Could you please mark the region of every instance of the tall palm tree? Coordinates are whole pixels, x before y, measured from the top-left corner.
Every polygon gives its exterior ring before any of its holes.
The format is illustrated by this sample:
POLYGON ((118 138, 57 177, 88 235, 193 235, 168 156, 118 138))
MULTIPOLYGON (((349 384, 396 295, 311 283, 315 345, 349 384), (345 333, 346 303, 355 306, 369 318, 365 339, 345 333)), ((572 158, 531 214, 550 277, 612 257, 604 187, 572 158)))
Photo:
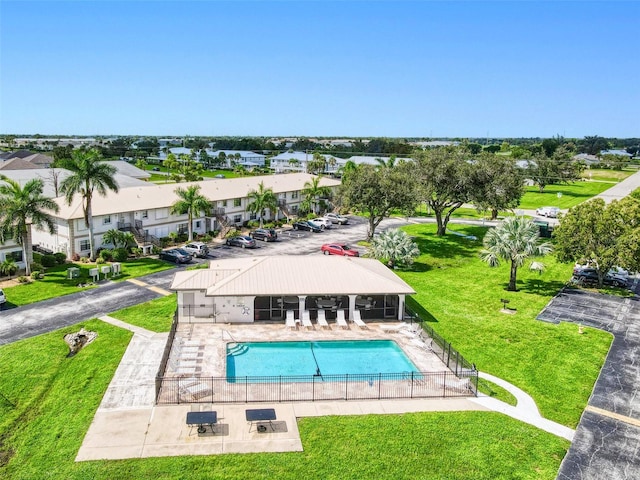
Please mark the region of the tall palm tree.
MULTIPOLYGON (((524 265, 525 260, 530 257, 544 256, 552 251, 552 245, 547 242, 539 243, 539 230, 532 220, 521 216, 507 217, 500 225, 488 231, 485 236, 483 241, 485 248, 480 253, 482 260, 486 262, 492 267, 498 266, 501 259, 511 263, 509 286, 508 291, 516 291, 517 269, 524 265)), ((535 262, 536 269, 540 269, 542 264, 535 262)))
POLYGON ((313 213, 317 213, 317 206, 320 197, 330 197, 331 193, 331 189, 326 186, 321 186, 319 185, 321 177, 316 176, 311 179, 311 181, 307 181, 303 186, 302 194, 305 196, 305 202, 313 209, 313 213))
POLYGON ((395 166, 396 162, 396 157, 395 155, 391 155, 391 157, 386 160, 382 158, 374 158, 377 163, 379 168, 392 168, 395 166))
POLYGON ((92 209, 93 196, 96 192, 102 196, 106 196, 108 191, 118 192, 119 188, 118 184, 114 177, 117 171, 115 167, 105 162, 101 162, 100 153, 94 149, 88 150, 73 150, 71 159, 63 159, 59 161, 59 167, 71 171, 71 175, 66 178, 61 182, 60 189, 66 200, 67 204, 71 205, 76 194, 81 195, 85 225, 89 229, 90 259, 95 260, 94 231, 92 209))
POLYGON ((33 261, 33 254, 31 236, 31 229, 34 224, 39 229, 47 228, 52 235, 56 230, 54 218, 49 212, 58 212, 59 206, 51 199, 43 196, 43 181, 39 179, 29 180, 23 187, 17 182, 4 176, 0 175, 0 179, 6 183, 0 185, 0 239, 11 238, 22 246, 23 258, 26 265, 26 275, 31 274, 30 265, 33 261))
POLYGON ((251 202, 247 207, 248 210, 259 215, 260 226, 262 229, 263 223, 263 217, 267 208, 272 212, 276 211, 277 207, 277 199, 271 187, 265 189, 263 181, 258 186, 258 190, 251 190, 247 196, 251 202))
POLYGON ((206 215, 211 207, 211 201, 206 197, 200 193, 200 185, 192 185, 184 189, 180 187, 173 191, 178 195, 179 199, 171 205, 171 213, 181 215, 188 214, 188 239, 189 241, 193 240, 193 219, 194 215, 199 216, 203 211, 206 215))

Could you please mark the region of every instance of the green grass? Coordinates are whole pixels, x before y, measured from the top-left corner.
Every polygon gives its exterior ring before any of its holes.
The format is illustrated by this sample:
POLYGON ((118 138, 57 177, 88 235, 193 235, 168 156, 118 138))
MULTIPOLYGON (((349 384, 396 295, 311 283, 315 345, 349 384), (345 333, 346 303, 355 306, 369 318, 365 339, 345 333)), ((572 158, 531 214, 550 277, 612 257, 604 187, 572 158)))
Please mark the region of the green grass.
POLYGON ((148 302, 123 309, 108 314, 113 317, 131 324, 156 332, 169 332, 174 314, 177 306, 176 295, 171 295, 155 299, 148 302))
POLYGON ((588 179, 617 183, 631 175, 638 171, 634 169, 627 169, 619 171, 615 170, 603 169, 585 169, 582 175, 583 178, 588 179))
POLYGON ((504 402, 510 405, 515 406, 517 405, 517 401, 516 397, 512 395, 509 391, 490 381, 482 378, 478 378, 478 390, 484 394, 488 396, 504 402))
MULTIPOLYGON (((568 323, 553 325, 534 319, 571 276, 572 265, 558 263, 553 256, 545 256, 546 272, 541 275, 523 268, 518 271, 518 292, 505 291, 509 277, 509 268, 507 264, 491 269, 478 256, 482 240, 472 241, 451 234, 443 238, 435 236, 435 225, 414 225, 402 228, 413 237, 423 253, 417 260, 412 271, 397 271, 418 293, 413 297, 426 311, 424 312, 432 327, 481 370, 504 379, 523 389, 535 399, 543 416, 568 426, 575 427, 586 404, 606 355, 612 339, 611 334, 587 327, 583 335, 578 334, 578 326, 568 323), (516 315, 507 315, 500 312, 502 298, 510 300, 509 307, 517 309, 516 315)), ((450 225, 452 229, 482 238, 485 232, 485 228, 456 225, 450 225)))
MULTIPOLYGON (((189 479, 387 479, 554 479, 569 442, 503 415, 491 412, 438 412, 397 415, 337 416, 305 418, 298 421, 304 452, 167 457, 110 461, 74 462, 75 457, 106 389, 131 336, 130 332, 93 320, 84 323, 85 328, 98 332, 98 338, 72 358, 65 358, 68 348, 61 338, 63 333, 77 331, 81 325, 0 347, 0 477, 14 480, 61 479, 126 479, 130 478, 189 479)), ((230 428, 245 428, 245 425, 231 425, 230 428)))
POLYGON ((555 206, 563 209, 567 209, 585 201, 602 192, 612 187, 612 184, 601 182, 590 182, 584 181, 570 184, 552 185, 545 187, 544 192, 540 193, 538 187, 526 187, 526 191, 521 200, 519 208, 524 209, 535 209, 544 206, 555 206), (559 199, 558 193, 562 194, 559 199))
MULTIPOLYGON (((204 170, 199 174, 205 178, 214 178, 218 175, 221 174, 225 176, 225 178, 236 178, 242 175, 231 170, 216 169, 218 170, 204 170)), ((154 173, 153 168, 157 167, 157 165, 148 165, 146 169, 152 176, 149 181, 157 182, 161 182, 167 178, 167 176, 162 174, 154 173)), ((160 166, 160 172, 179 173, 176 169, 168 169, 163 166, 160 166)))
MULTIPOLYGON (((4 288, 8 306, 19 306, 33 303, 48 299, 62 296, 91 288, 96 288, 96 286, 78 287, 80 283, 85 284, 92 281, 89 275, 89 269, 96 268, 96 264, 72 263, 59 265, 47 269, 45 277, 27 284, 23 284, 4 288), (80 277, 72 279, 67 279, 67 269, 73 266, 80 269, 80 277)), ((122 274, 113 280, 120 281, 169 269, 175 267, 169 263, 149 258, 139 258, 122 263, 122 274)))

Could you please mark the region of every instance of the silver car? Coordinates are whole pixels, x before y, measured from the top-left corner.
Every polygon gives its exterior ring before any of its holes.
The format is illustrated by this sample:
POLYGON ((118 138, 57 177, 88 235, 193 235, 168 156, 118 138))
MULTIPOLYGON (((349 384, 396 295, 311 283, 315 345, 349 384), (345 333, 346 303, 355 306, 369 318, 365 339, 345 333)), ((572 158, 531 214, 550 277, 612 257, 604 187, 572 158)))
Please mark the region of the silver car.
POLYGON ((209 248, 205 243, 201 242, 193 242, 186 244, 183 248, 183 250, 196 257, 202 258, 206 258, 209 253, 209 248))

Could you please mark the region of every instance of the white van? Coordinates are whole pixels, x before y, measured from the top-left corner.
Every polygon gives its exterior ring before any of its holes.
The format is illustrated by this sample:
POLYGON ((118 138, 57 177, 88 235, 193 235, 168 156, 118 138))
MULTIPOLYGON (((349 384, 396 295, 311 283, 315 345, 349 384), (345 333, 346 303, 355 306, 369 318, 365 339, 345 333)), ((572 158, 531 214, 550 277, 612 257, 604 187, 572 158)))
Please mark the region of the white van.
POLYGON ((4 304, 6 302, 6 298, 4 293, 2 289, 0 289, 0 306, 4 304))
POLYGON ((545 207, 541 207, 536 210, 536 214, 540 216, 542 216, 550 218, 557 218, 558 215, 560 211, 561 210, 557 207, 553 207, 547 206, 545 207))

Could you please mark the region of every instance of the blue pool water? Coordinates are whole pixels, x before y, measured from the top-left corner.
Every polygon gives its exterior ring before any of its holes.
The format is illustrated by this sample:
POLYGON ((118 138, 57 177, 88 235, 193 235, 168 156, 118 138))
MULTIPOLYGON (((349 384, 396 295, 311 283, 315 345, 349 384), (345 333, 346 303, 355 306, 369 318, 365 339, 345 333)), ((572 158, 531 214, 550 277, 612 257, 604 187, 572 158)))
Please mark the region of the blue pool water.
POLYGON ((368 374, 414 372, 418 372, 417 368, 393 340, 373 340, 369 341, 326 341, 304 342, 256 342, 227 345, 227 378, 250 376, 254 377, 269 376, 312 376, 320 371, 320 375, 368 374))

